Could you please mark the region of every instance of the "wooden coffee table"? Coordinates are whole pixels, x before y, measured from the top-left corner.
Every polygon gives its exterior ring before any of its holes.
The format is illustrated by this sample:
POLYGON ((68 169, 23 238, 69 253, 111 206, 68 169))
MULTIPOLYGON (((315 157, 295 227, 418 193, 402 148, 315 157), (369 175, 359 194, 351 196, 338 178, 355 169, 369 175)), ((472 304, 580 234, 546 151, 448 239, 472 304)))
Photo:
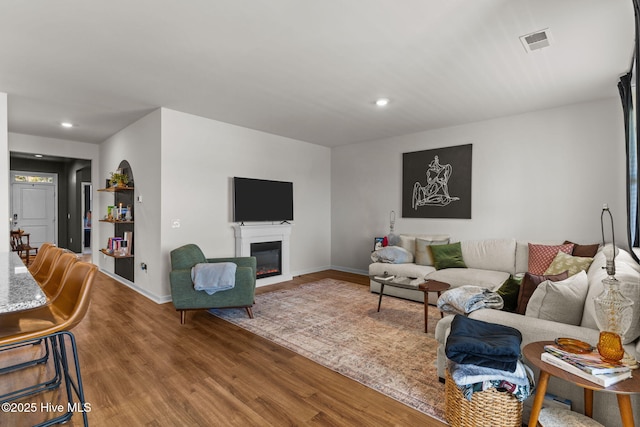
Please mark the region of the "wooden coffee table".
MULTIPOLYGON (((422 291, 424 294, 424 299, 425 333, 428 333, 428 292, 436 292, 439 298, 441 293, 449 289, 450 285, 444 282, 433 280, 427 280, 419 284, 417 289, 415 285, 415 278, 399 277, 389 280, 380 279, 379 276, 369 276, 372 281, 381 284, 377 311, 379 312, 380 310, 382 298, 385 286, 391 286, 404 289, 409 289, 422 291)), ((443 313, 441 311, 441 317, 443 317, 443 313)))
POLYGON ((553 344, 552 340, 529 343, 523 348, 523 353, 528 362, 540 369, 540 375, 529 421, 529 426, 536 426, 549 380, 551 376, 570 382, 584 389, 584 400, 585 416, 592 417, 593 411, 593 403, 594 391, 612 393, 616 394, 623 427, 634 426, 633 415, 630 394, 640 394, 640 376, 634 373, 633 377, 622 381, 606 388, 600 386, 545 362, 541 360, 541 355, 544 350, 544 345, 553 344))

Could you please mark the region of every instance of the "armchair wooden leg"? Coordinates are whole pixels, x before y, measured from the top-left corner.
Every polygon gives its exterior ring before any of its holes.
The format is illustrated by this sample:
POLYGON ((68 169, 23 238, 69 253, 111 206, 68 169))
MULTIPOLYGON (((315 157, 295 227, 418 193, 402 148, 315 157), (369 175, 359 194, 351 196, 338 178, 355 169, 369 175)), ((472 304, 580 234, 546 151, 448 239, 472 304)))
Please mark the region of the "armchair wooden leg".
POLYGON ((183 325, 186 323, 186 310, 180 310, 180 320, 183 325))
POLYGON ((252 310, 252 307, 246 307, 246 310, 250 318, 253 319, 254 317, 252 310))

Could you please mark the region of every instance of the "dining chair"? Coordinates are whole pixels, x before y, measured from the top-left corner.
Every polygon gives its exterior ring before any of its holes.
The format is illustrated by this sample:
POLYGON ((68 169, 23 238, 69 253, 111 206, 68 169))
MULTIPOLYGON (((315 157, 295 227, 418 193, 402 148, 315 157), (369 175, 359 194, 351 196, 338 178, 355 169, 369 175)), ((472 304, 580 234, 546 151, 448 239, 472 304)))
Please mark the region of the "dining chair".
POLYGON ((78 261, 78 257, 74 253, 68 252, 63 252, 57 259, 54 264, 48 277, 40 286, 51 304, 59 294, 62 289, 63 281, 68 270, 78 261))
MULTIPOLYGON (((69 266, 62 280, 57 296, 47 305, 28 310, 0 314, 0 353, 24 345, 35 344, 44 339, 52 351, 55 373, 53 378, 0 396, 0 403, 9 402, 59 387, 63 378, 68 401, 67 412, 49 421, 47 425, 68 421, 73 414, 74 402, 73 392, 78 399, 82 409, 86 403, 83 389, 75 337, 70 331, 83 319, 89 308, 91 290, 98 267, 87 262, 75 261, 69 266), (73 358, 72 366, 67 358, 68 345, 73 358), (71 374, 72 368, 75 372, 75 382, 71 374)), ((88 426, 87 413, 83 411, 84 424, 88 426)))
POLYGON ((58 258, 64 251, 63 248, 55 247, 48 250, 39 268, 36 272, 32 274, 34 278, 38 284, 42 284, 46 280, 50 273, 53 266, 58 258))
POLYGON ((40 246, 39 250, 34 259, 28 267, 29 272, 33 274, 39 269, 42 262, 47 251, 51 248, 57 246, 53 243, 49 242, 45 242, 40 246))
POLYGON ((30 234, 26 233, 22 230, 11 230, 10 234, 10 238, 12 251, 17 252, 20 257, 24 262, 27 267, 30 263, 30 258, 32 251, 34 256, 37 256, 38 248, 30 246, 30 234), (27 238, 25 243, 24 238, 27 238))

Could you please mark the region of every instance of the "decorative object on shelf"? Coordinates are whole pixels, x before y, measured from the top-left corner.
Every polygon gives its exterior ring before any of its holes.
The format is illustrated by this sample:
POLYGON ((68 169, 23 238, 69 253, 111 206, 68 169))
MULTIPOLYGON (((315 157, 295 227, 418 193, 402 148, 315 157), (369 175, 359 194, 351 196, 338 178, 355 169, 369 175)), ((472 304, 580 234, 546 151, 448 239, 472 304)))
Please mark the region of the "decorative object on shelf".
POLYGON ((594 299, 596 320, 600 333, 597 349, 601 356, 607 360, 618 361, 624 357, 624 350, 622 346, 623 337, 631 324, 632 309, 633 301, 622 294, 619 288, 620 283, 615 276, 615 258, 618 252, 615 242, 613 217, 606 203, 601 214, 601 225, 603 244, 603 250, 606 260, 606 269, 608 277, 602 280, 604 291, 594 299), (611 223, 612 244, 605 244, 604 219, 605 211, 609 216, 611 223))
POLYGON ((394 233, 396 214, 394 210, 390 211, 390 231, 388 236, 387 237, 387 241, 388 245, 394 246, 398 244, 399 242, 399 236, 394 233))
POLYGON ((110 181, 112 186, 117 187, 125 187, 127 183, 128 185, 129 180, 127 175, 118 171, 114 172, 111 172, 110 181))

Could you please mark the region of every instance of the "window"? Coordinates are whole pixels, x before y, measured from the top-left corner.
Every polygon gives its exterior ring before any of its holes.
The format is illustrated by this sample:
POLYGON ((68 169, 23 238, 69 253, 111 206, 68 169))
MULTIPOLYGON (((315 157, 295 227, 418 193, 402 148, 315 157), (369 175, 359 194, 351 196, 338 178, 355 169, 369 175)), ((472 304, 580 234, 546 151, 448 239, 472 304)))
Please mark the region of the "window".
POLYGON ((54 179, 50 176, 26 175, 17 174, 13 176, 15 182, 24 183, 32 183, 39 184, 37 183, 50 184, 54 184, 54 179))

